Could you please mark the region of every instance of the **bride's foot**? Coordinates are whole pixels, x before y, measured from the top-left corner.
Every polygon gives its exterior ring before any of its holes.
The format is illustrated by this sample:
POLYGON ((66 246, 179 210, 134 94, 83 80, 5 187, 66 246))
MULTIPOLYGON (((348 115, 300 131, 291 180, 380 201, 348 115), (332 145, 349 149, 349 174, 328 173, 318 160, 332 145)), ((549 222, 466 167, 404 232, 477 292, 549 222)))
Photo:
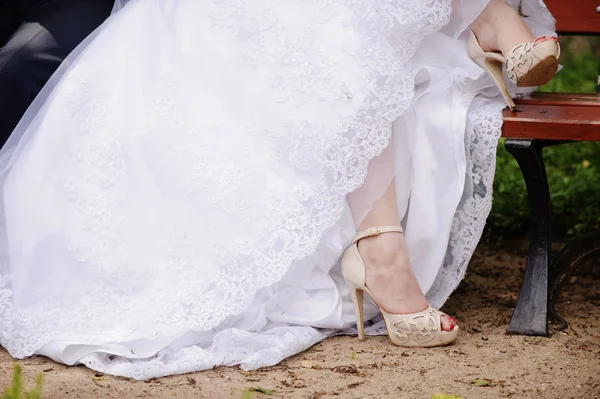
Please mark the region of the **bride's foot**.
POLYGON ((513 8, 504 0, 491 0, 481 14, 471 25, 471 35, 469 41, 469 56, 481 67, 486 70, 499 89, 510 109, 515 110, 516 106, 510 95, 503 76, 503 64, 511 81, 519 87, 541 86, 549 82, 557 71, 560 48, 556 38, 545 36, 536 39, 531 31, 513 8))
POLYGON ((524 43, 535 41, 534 45, 538 45, 546 41, 552 41, 557 42, 557 38, 552 36, 543 36, 536 39, 535 36, 515 10, 504 0, 491 0, 479 16, 471 25, 471 29, 477 38, 482 49, 487 52, 500 52, 505 56, 513 49, 517 46, 524 43))
MULTIPOLYGON (((369 237, 358 241, 358 249, 366 269, 366 285, 369 289, 374 300, 385 312, 393 314, 410 314, 420 312, 428 308, 428 303, 421 290, 411 267, 404 238, 401 233, 390 233, 369 237)), ((446 315, 442 315, 440 320, 443 331, 452 331, 457 321, 446 315)))
POLYGON ((344 253, 341 264, 343 276, 350 290, 356 315, 358 334, 360 340, 365 338, 363 310, 364 292, 373 298, 379 308, 385 322, 390 340, 395 345, 405 347, 431 347, 449 344, 457 338, 459 331, 453 320, 443 313, 430 307, 424 297, 413 274, 406 256, 406 249, 402 236, 402 227, 397 226, 378 226, 367 228, 356 235, 351 246, 344 253), (373 240, 381 235, 396 236, 395 240, 373 240), (358 243, 371 241, 371 244, 362 244, 359 251, 358 243))

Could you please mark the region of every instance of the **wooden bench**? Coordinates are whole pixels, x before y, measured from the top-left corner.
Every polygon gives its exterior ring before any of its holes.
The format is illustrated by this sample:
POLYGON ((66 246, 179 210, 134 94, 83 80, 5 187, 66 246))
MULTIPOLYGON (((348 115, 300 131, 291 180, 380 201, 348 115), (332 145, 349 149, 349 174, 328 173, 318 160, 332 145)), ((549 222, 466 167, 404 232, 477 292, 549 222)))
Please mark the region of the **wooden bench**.
MULTIPOLYGON (((600 252, 600 236, 578 238, 574 245, 564 250, 553 264, 550 259, 551 239, 550 195, 542 152, 545 147, 581 141, 600 141, 600 94, 536 93, 529 97, 516 100, 517 109, 514 113, 507 109, 503 111, 503 137, 507 138, 505 148, 517 160, 525 180, 530 210, 530 241, 526 269, 519 295, 508 329, 508 333, 548 336, 548 314, 552 316, 566 327, 566 321, 556 314, 554 307, 563 280, 575 263, 592 253, 600 252)), ((546 0, 546 4, 557 20, 557 31, 561 34, 600 35, 600 0, 546 0)))

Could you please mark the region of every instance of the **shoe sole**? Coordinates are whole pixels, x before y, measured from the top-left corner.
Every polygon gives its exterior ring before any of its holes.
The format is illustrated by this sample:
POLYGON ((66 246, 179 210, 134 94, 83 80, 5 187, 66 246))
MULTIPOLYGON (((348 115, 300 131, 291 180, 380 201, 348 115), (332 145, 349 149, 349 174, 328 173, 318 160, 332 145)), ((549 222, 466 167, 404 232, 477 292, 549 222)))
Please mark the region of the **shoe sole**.
POLYGON ((527 74, 520 79, 517 85, 519 87, 528 87, 541 86, 547 84, 554 76, 558 68, 558 60, 554 56, 550 56, 542 61, 528 72, 527 74))

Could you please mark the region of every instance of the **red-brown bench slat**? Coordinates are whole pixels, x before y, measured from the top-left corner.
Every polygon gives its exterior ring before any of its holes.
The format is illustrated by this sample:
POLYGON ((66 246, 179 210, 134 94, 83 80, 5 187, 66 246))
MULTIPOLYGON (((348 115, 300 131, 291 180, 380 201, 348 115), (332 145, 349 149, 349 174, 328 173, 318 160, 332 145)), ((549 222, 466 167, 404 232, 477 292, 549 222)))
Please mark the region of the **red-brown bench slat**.
POLYGON ((530 96, 514 100, 516 104, 528 104, 551 105, 587 106, 591 106, 600 107, 600 94, 575 93, 535 93, 530 96))
POLYGON ((547 6, 557 21, 557 32, 573 34, 579 33, 584 34, 600 34, 600 15, 595 11, 600 5, 600 1, 596 0, 544 0, 547 6))
POLYGON ((503 137, 555 140, 588 141, 600 141, 600 110, 596 107, 580 107, 565 105, 520 104, 516 113, 506 109, 503 113, 504 120, 503 129, 503 137))

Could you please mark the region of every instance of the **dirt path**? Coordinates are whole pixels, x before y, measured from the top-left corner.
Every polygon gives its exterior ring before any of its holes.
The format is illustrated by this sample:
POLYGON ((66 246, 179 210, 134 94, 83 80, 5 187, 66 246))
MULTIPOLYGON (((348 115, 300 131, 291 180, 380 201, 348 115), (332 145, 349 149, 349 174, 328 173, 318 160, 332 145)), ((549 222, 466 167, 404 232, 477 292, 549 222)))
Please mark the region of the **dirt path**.
MULTIPOLYGON (((524 266, 525 247, 523 243, 507 243, 500 249, 489 246, 480 249, 473 260, 466 280, 443 309, 458 319, 463 330, 456 344, 445 348, 412 350, 393 347, 384 337, 371 338, 361 343, 353 337, 341 337, 330 339, 275 367, 249 373, 233 368, 221 368, 205 372, 141 382, 99 375, 82 367, 66 368, 43 358, 33 358, 22 362, 28 383, 32 382, 35 374, 43 373, 45 380, 45 398, 321 398, 418 398, 429 399, 436 393, 459 395, 463 398, 522 398, 591 399, 600 397, 600 261, 579 272, 566 287, 559 308, 570 324, 568 331, 556 333, 551 339, 505 335, 505 329, 514 305, 524 266), (268 393, 250 392, 250 388, 274 390, 268 393), (485 380, 484 386, 477 386, 472 382, 478 379, 485 380)), ((12 360, 5 351, 0 350, 0 386, 5 386, 10 378, 12 360)))

